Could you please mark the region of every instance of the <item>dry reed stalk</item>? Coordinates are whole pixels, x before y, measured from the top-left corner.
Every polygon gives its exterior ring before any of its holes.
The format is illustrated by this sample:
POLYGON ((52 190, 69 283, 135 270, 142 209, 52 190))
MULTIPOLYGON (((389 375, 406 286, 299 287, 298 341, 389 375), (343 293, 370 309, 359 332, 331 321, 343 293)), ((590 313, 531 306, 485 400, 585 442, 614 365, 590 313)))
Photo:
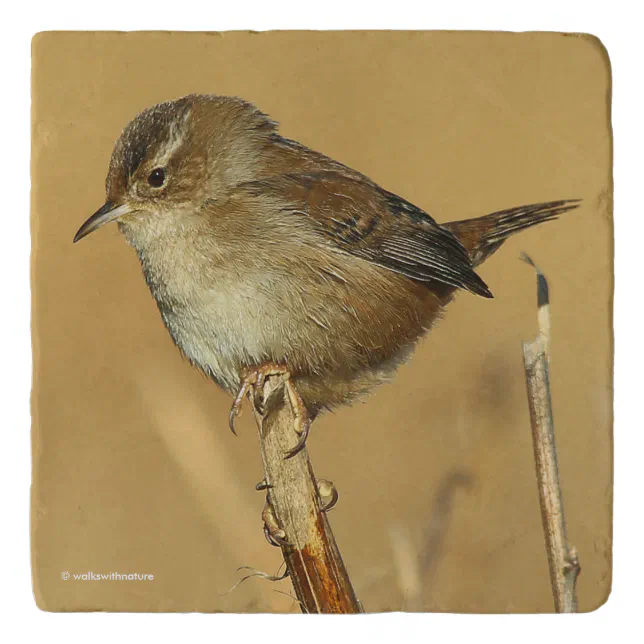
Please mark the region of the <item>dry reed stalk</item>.
POLYGON ((530 258, 524 254, 521 258, 534 267, 537 275, 538 317, 538 334, 534 340, 523 344, 523 355, 532 430, 535 461, 541 511, 555 610, 559 612, 577 612, 576 583, 580 570, 576 549, 568 544, 556 449, 549 378, 551 325, 548 286, 546 279, 530 258))

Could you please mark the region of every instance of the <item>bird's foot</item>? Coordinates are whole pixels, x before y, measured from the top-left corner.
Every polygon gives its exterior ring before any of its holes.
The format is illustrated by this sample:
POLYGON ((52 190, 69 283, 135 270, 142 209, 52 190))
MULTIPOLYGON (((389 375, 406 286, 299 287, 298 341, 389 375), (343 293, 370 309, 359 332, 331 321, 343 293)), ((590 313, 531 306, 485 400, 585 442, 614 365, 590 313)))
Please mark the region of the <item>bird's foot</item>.
POLYGON ((323 505, 320 508, 322 512, 329 512, 336 504, 338 502, 339 496, 337 489, 333 483, 325 479, 317 479, 318 492, 323 505))
POLYGON ((269 498, 267 497, 266 502, 262 514, 262 518, 264 525, 264 534, 269 544, 278 547, 291 545, 287 540, 285 532, 280 525, 277 519, 269 498))
POLYGON ((257 367, 244 369, 240 375, 241 384, 230 411, 229 416, 229 427, 236 436, 235 425, 235 419, 240 415, 243 402, 245 397, 250 394, 252 389, 256 393, 262 390, 266 380, 270 376, 279 375, 284 376, 286 390, 295 418, 295 429, 299 435, 299 439, 296 445, 286 452, 286 458, 292 458, 304 449, 309 432, 311 421, 309 413, 303 401, 291 379, 289 370, 284 366, 273 363, 266 363, 257 367))
POLYGON ((240 375, 241 384, 230 411, 229 416, 229 426, 232 432, 236 435, 235 426, 235 420, 240 414, 244 398, 250 393, 252 387, 257 391, 262 389, 267 377, 274 375, 284 375, 287 379, 287 383, 290 376, 289 370, 282 366, 272 363, 266 363, 257 367, 243 369, 240 375))

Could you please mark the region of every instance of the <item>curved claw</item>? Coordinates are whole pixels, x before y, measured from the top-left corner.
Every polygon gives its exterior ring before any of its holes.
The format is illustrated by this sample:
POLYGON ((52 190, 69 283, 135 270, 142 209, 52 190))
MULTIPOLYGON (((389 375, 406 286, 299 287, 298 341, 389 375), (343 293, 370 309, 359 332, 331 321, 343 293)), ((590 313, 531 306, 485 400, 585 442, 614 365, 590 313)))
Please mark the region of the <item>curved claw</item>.
POLYGON ((285 383, 289 400, 291 404, 297 423, 300 437, 295 447, 286 452, 285 458, 289 459, 295 456, 304 449, 308 438, 311 421, 308 410, 292 381, 288 378, 285 383))
POLYGON ((330 499, 320 508, 321 512, 327 513, 336 505, 339 499, 339 494, 335 485, 331 482, 324 479, 319 479, 317 482, 318 486, 318 490, 322 501, 325 501, 326 497, 330 499))
POLYGON ((250 379, 245 378, 242 383, 229 412, 229 427, 234 435, 238 435, 235 429, 235 420, 240 414, 243 401, 250 388, 251 384, 250 379))
POLYGON ((264 529, 264 534, 267 541, 270 545, 278 547, 284 546, 285 547, 293 545, 287 541, 286 536, 283 530, 279 530, 275 532, 271 533, 268 527, 265 524, 264 529))
POLYGON ((288 547, 293 545, 286 539, 286 534, 281 531, 279 531, 283 534, 272 534, 271 537, 279 546, 288 547), (284 536, 281 535, 284 534, 284 536))
POLYGON ((289 459, 295 456, 299 453, 305 448, 307 439, 309 434, 310 423, 307 419, 303 424, 302 432, 296 446, 286 452, 285 458, 289 459))
POLYGON ((235 420, 238 414, 238 410, 233 406, 230 411, 229 416, 229 427, 232 433, 237 437, 237 433, 235 429, 235 420))

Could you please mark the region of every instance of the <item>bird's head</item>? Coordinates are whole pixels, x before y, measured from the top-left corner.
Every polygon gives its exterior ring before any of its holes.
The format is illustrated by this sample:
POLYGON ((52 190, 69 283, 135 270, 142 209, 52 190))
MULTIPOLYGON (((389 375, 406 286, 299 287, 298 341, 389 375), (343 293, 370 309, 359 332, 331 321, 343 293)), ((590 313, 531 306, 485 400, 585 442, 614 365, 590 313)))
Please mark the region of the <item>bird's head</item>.
POLYGON ((106 203, 84 223, 74 237, 74 243, 111 221, 117 221, 126 229, 153 228, 169 218, 180 218, 184 213, 196 211, 205 200, 225 198, 229 190, 236 185, 254 178, 256 166, 261 156, 262 143, 277 125, 251 104, 237 98, 206 95, 192 95, 159 104, 143 111, 125 127, 113 150, 106 181, 106 203))

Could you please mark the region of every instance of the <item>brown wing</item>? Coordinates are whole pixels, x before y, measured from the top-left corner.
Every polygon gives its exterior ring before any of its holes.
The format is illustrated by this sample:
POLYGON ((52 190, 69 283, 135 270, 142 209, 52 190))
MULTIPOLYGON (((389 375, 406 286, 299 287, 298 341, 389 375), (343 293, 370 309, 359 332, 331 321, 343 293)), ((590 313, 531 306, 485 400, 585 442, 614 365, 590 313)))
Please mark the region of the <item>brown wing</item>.
POLYGON ((283 204, 283 209, 311 218, 321 233, 336 244, 342 250, 418 281, 443 283, 487 297, 493 297, 484 282, 474 271, 467 251, 451 231, 440 226, 426 213, 414 205, 366 180, 362 180, 336 172, 321 172, 313 174, 281 175, 244 184, 241 188, 251 193, 273 197, 283 204))

